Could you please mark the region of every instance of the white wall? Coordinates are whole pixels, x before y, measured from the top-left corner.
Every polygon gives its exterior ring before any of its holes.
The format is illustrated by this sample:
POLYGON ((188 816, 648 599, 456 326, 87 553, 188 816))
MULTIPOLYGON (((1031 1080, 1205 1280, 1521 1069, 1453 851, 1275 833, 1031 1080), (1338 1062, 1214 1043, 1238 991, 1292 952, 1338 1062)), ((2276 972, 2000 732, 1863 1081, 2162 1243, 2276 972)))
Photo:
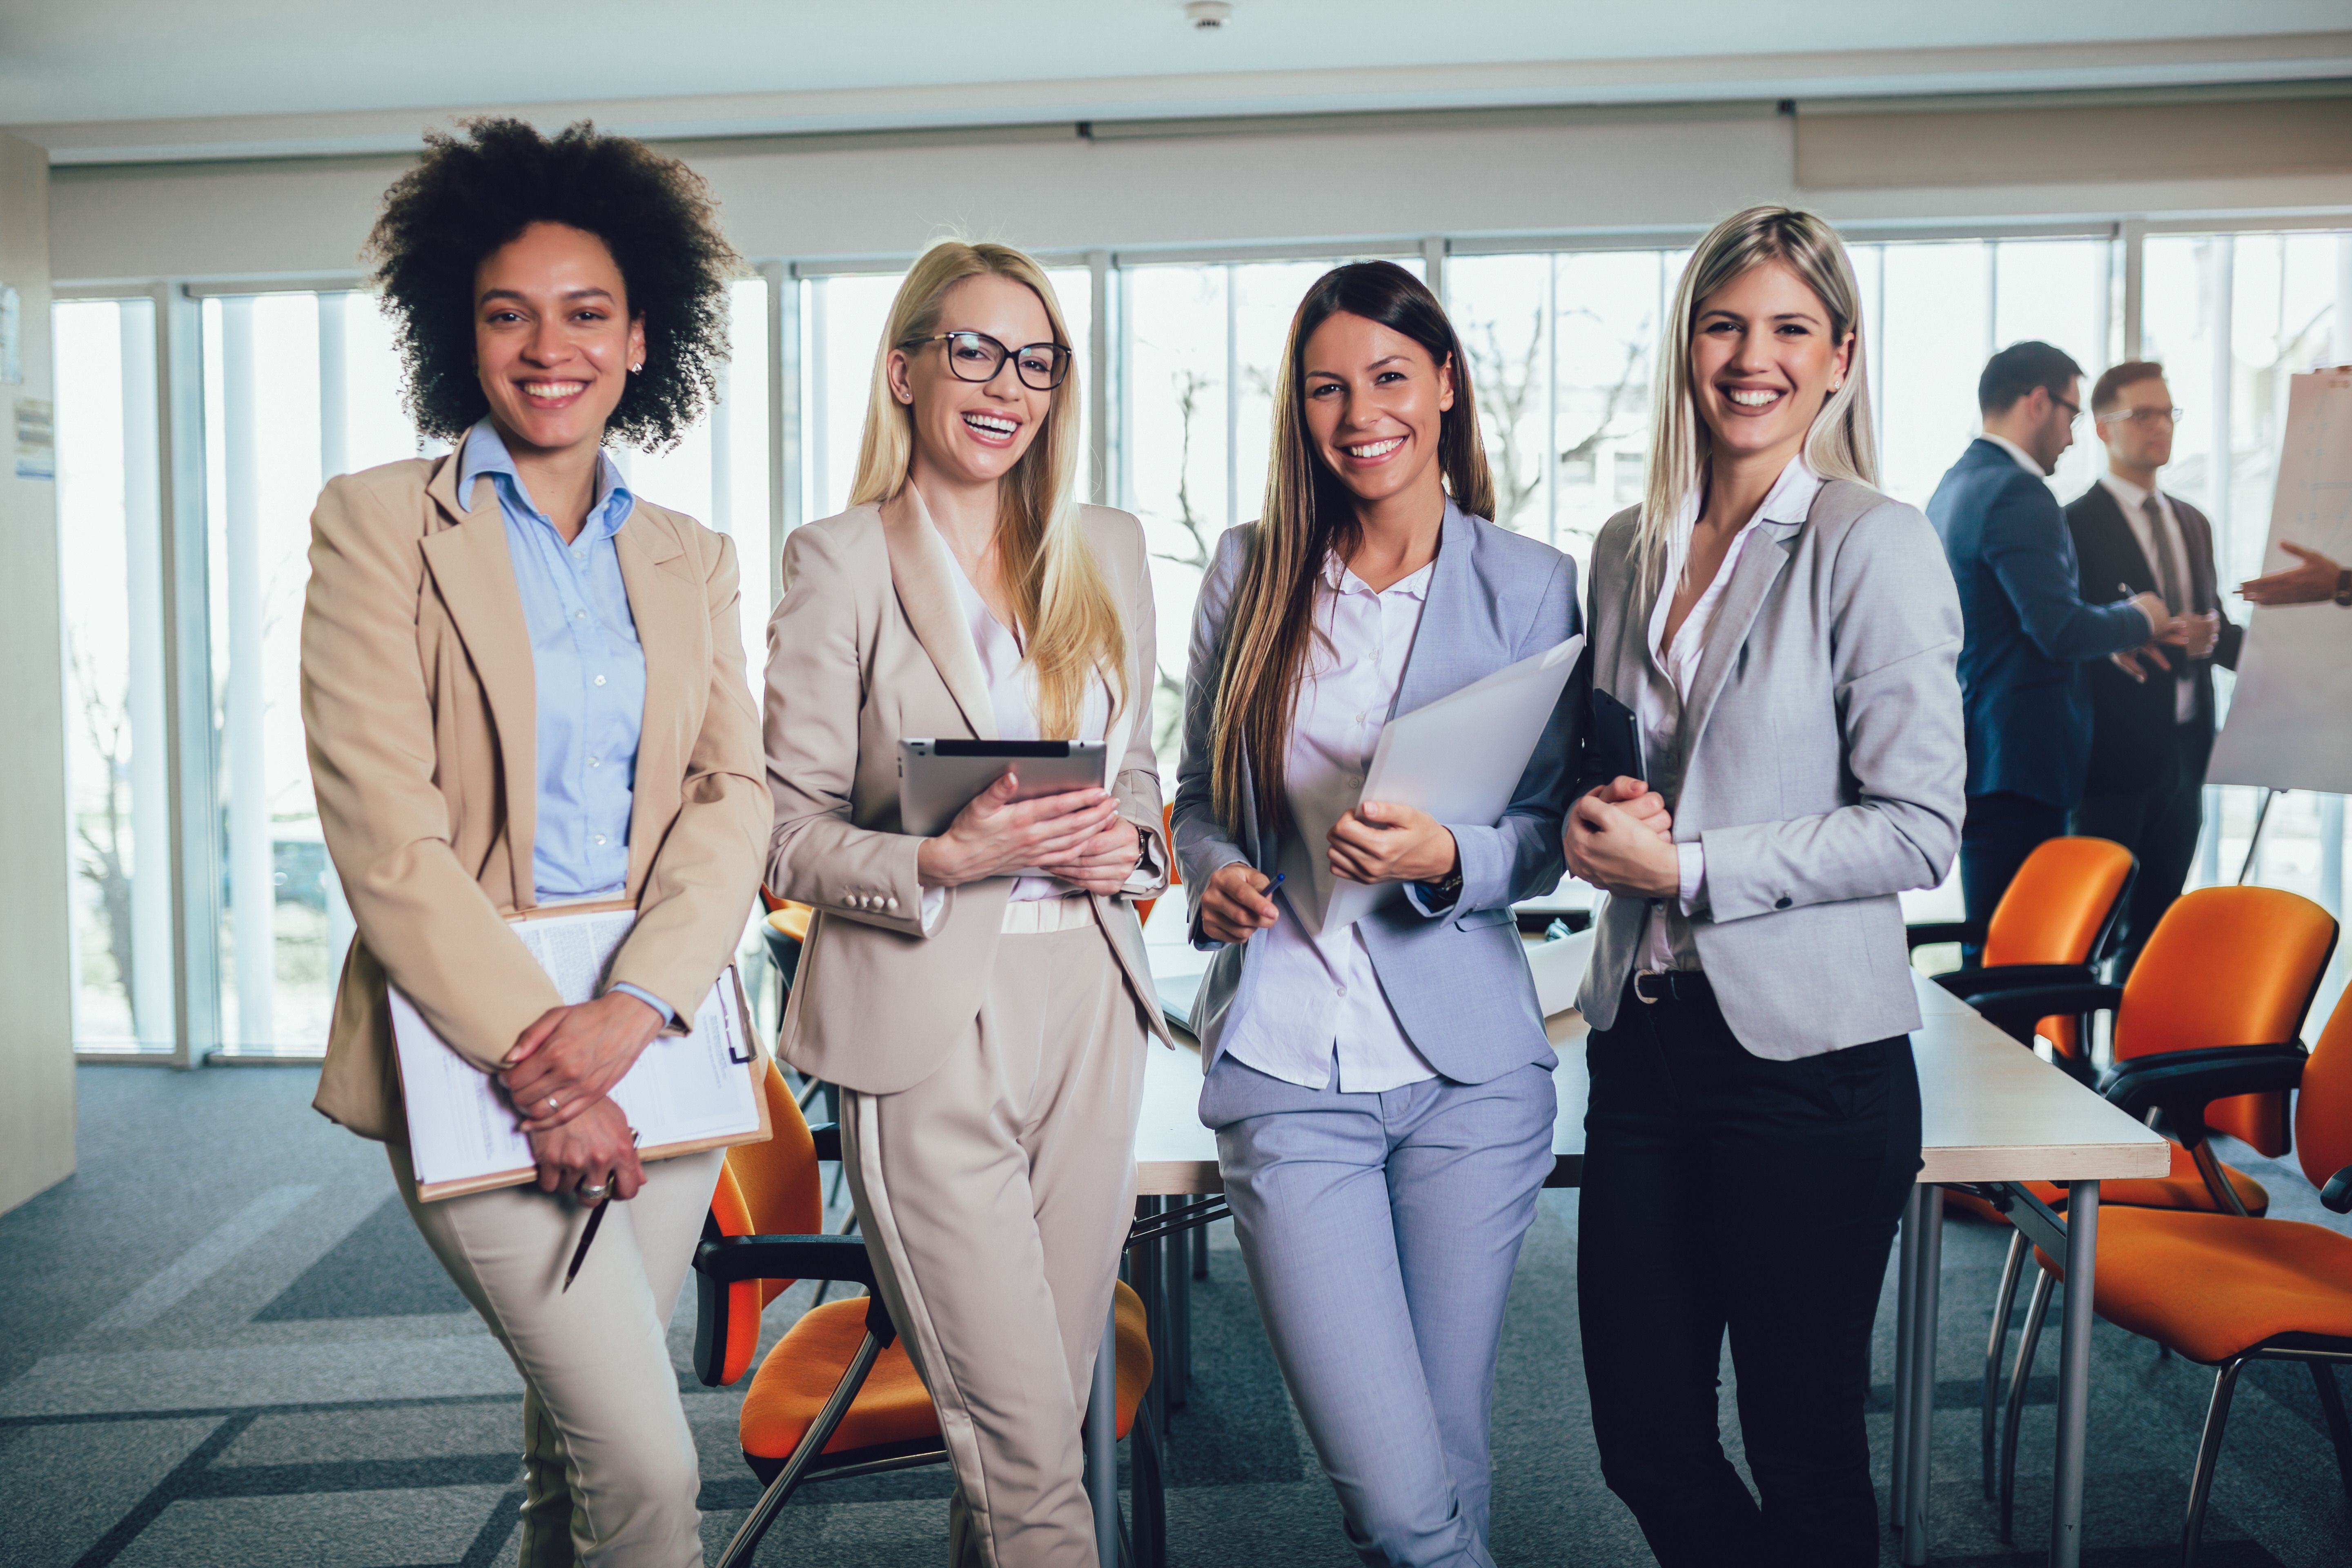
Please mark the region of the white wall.
POLYGON ((0 734, 9 738, 6 767, 0 771, 0 1207, 3 1213, 71 1173, 75 1163, 67 797, 65 794, 63 643, 55 481, 18 476, 17 417, 20 402, 51 400, 49 231, 47 220, 47 154, 27 142, 0 134, 0 283, 16 289, 20 303, 22 381, 0 381, 0 583, 10 584, 6 611, 0 618, 0 734))
MULTIPOLYGON (((1799 201, 1847 224, 2032 222, 2035 219, 2352 209, 2352 133, 2334 166, 2277 163, 2259 134, 2235 139, 2246 154, 2238 170, 2118 181, 2092 126, 2075 125, 2036 166, 1993 159, 1994 180, 1929 185, 1847 174, 1847 189, 1801 184, 1798 117, 1760 105, 1368 116, 1158 131, 1106 125, 1091 139, 1075 127, 674 142, 712 182, 735 245, 748 257, 816 258, 907 255, 949 226, 1045 250, 1140 247, 1696 227, 1752 201, 1799 201)), ((56 273, 61 280, 289 277, 352 272, 382 193, 405 162, 371 157, 58 168, 52 178, 56 273)))

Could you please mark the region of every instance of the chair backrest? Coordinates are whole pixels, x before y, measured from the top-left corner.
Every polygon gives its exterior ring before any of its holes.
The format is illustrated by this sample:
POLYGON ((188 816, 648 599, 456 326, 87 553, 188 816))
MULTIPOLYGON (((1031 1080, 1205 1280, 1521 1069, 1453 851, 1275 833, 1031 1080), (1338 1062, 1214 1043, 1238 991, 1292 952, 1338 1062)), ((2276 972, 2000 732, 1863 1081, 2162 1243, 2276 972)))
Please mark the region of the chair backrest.
MULTIPOLYGON (((2235 886, 2202 889, 2182 895, 2159 921, 2125 986, 2116 1022, 2116 1057, 2120 1060, 2175 1050, 2281 1042, 2295 1037, 2335 946, 2337 924, 2320 905, 2276 889, 2235 886)), ((2284 1094, 2262 1094, 2218 1100, 2204 1112, 2207 1124, 2274 1157, 2288 1152, 2289 1141, 2284 1094)))
MULTIPOLYGON (((712 1205, 722 1235, 814 1235, 824 1231, 823 1178, 809 1125, 780 1069, 771 1063, 765 1085, 772 1132, 768 1142, 730 1147, 712 1205)), ((756 1304, 761 1308, 795 1282, 787 1279, 742 1282, 732 1289, 761 1290, 756 1304)), ((747 1314, 756 1326, 757 1310, 747 1314)))
POLYGON ((2090 960, 2114 916, 2136 864, 2131 852, 2120 845, 2095 837, 2066 837, 2047 840, 2029 853, 1989 921, 1981 960, 1986 965, 2082 963, 2090 960))
POLYGON ((2338 1000, 2305 1065, 2295 1105, 2294 1128, 2298 1157, 2306 1174, 2315 1185, 2323 1185, 2337 1171, 2352 1164, 2352 988, 2348 988, 2338 1000))

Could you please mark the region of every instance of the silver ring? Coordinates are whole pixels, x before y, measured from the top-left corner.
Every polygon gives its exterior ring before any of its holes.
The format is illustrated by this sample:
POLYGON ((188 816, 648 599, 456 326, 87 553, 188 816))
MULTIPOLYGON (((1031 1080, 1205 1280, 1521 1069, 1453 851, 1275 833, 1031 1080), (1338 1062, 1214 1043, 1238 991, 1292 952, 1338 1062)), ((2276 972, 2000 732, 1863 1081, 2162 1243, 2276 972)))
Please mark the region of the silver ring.
POLYGON ((551 1095, 547 1100, 547 1105, 551 1110, 560 1109, 560 1101, 557 1097, 551 1095))
POLYGON ((582 1202, 592 1205, 603 1202, 608 1197, 611 1190, 609 1183, 601 1183, 592 1185, 583 1185, 579 1190, 579 1196, 582 1202))

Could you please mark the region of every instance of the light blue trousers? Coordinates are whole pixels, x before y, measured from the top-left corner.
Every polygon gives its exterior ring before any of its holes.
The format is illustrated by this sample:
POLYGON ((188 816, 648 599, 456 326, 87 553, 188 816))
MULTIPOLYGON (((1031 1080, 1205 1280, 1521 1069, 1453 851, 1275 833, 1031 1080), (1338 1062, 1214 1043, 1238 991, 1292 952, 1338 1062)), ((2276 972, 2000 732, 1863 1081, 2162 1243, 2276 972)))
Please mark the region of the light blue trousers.
POLYGON ((1556 1099, 1549 1070, 1532 1064, 1475 1086, 1438 1078, 1378 1094, 1293 1086, 1223 1056, 1208 1074, 1201 1102, 1201 1121, 1217 1132, 1221 1165, 1244 1260, 1276 1360, 1342 1507, 1349 1541, 1365 1562, 1381 1568, 1494 1568, 1486 1540, 1490 1490, 1489 1416, 1503 1311, 1518 1250, 1549 1170, 1556 1099))

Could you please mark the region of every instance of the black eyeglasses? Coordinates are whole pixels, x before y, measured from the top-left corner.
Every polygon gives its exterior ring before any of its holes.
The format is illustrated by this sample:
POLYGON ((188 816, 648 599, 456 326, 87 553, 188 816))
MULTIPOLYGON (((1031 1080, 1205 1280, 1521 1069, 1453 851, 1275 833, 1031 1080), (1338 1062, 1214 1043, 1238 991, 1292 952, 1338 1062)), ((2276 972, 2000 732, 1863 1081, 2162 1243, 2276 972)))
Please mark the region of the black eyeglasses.
POLYGON ((2068 413, 2070 428, 2078 423, 2082 411, 2079 405, 2056 396, 2053 393, 2051 400, 2056 406, 2065 409, 2068 413))
POLYGON ((1035 390, 1053 390, 1062 383, 1070 368, 1073 350, 1058 342, 1037 342, 1012 350, 989 334, 970 331, 960 331, 905 341, 898 346, 908 350, 936 342, 946 342, 948 366, 958 379, 982 384, 993 380, 1008 359, 1013 362, 1020 382, 1035 390))

